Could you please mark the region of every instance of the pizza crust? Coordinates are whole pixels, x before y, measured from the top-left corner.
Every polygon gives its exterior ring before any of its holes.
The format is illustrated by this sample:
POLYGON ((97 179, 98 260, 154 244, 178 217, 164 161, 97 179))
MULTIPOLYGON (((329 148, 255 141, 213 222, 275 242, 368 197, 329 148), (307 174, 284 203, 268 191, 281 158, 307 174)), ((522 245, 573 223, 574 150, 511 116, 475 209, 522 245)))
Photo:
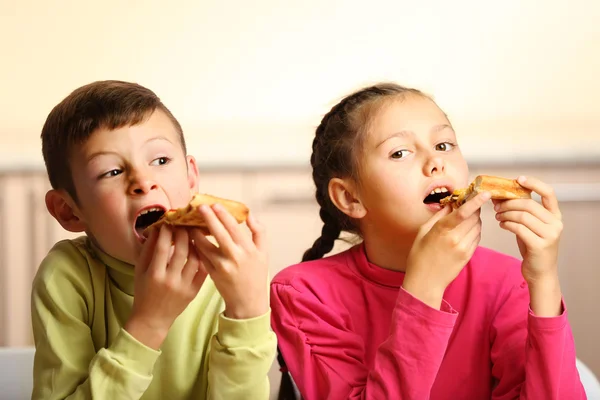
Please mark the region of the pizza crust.
POLYGON ((441 205, 451 204, 455 208, 459 207, 471 198, 482 192, 486 191, 490 193, 492 199, 503 200, 525 198, 531 198, 531 190, 525 188, 519 184, 516 180, 486 175, 478 175, 468 188, 458 189, 454 191, 451 195, 444 198, 440 201, 441 205))
POLYGON ((217 203, 221 204, 236 220, 239 223, 245 222, 249 213, 248 207, 243 203, 214 196, 207 194, 195 194, 187 206, 180 208, 168 211, 157 221, 144 230, 144 236, 148 236, 151 229, 158 228, 164 224, 175 226, 183 226, 199 228, 205 235, 209 235, 210 233, 204 219, 198 209, 202 205, 206 205, 210 206, 217 203))

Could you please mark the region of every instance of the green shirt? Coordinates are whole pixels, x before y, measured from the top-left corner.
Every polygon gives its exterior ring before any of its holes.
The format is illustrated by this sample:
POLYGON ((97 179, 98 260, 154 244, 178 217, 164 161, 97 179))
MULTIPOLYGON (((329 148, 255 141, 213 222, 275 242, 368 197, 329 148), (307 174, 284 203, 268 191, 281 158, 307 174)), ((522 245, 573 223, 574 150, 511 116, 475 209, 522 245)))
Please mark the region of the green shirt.
POLYGON ((122 328, 129 317, 133 302, 134 267, 101 252, 86 236, 72 240, 65 240, 56 244, 42 262, 34 280, 32 290, 32 322, 36 351, 34 365, 34 380, 33 399, 228 399, 269 399, 268 372, 275 356, 276 338, 270 327, 270 313, 249 320, 232 320, 223 316, 224 302, 211 279, 207 278, 197 296, 175 321, 159 351, 150 348, 137 341, 122 328))

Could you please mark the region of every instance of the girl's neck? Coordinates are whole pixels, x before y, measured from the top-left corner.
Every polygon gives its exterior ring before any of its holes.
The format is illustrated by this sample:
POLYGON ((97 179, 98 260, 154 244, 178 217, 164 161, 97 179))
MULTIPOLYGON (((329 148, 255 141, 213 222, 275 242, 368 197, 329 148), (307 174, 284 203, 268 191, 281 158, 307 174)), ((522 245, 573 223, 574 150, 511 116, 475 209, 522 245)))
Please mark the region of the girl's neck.
POLYGON ((406 268, 406 261, 414 240, 414 236, 408 237, 397 236, 386 234, 377 234, 371 231, 371 234, 364 233, 364 243, 367 259, 372 263, 382 268, 398 271, 405 272, 406 268))

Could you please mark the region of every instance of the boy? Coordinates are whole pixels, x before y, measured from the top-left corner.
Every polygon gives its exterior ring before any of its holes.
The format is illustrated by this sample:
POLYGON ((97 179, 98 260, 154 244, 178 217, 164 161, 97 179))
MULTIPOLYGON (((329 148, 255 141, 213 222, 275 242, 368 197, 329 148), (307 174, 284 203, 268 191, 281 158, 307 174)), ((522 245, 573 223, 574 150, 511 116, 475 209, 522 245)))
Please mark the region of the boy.
POLYGON ((163 227, 144 238, 142 231, 169 209, 185 206, 198 189, 198 170, 194 157, 187 155, 181 126, 153 92, 136 84, 117 81, 99 81, 75 90, 51 111, 41 132, 43 153, 52 189, 46 194, 46 206, 51 215, 69 232, 85 232, 86 236, 57 243, 42 262, 32 287, 32 321, 36 351, 34 366, 33 399, 181 399, 186 398, 243 399, 267 399, 269 394, 268 371, 274 358, 276 339, 270 328, 270 311, 268 303, 268 270, 264 230, 250 214, 247 223, 253 237, 245 234, 232 216, 219 206, 200 207, 211 233, 220 246, 215 246, 197 229, 163 227))

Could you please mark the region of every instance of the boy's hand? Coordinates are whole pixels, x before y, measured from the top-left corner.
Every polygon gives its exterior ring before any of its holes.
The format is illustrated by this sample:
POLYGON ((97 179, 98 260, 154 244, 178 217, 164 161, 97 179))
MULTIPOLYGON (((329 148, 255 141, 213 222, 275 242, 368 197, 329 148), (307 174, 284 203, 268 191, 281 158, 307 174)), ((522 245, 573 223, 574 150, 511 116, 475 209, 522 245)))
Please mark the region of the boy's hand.
POLYGON ((406 273, 403 285, 404 289, 433 308, 440 308, 443 295, 446 288, 456 277, 468 262, 472 256, 480 241, 481 229, 480 208, 490 197, 490 193, 481 193, 468 201, 453 211, 451 206, 447 206, 438 212, 420 228, 407 259, 406 273))
POLYGON ((173 229, 164 224, 159 230, 153 229, 143 247, 141 255, 135 267, 134 290, 134 300, 131 315, 124 328, 139 341, 152 348, 158 349, 166 337, 169 329, 175 320, 185 309, 190 302, 195 298, 205 279, 207 274, 190 240, 187 230, 179 228, 173 229))
POLYGON ((523 186, 539 194, 542 200, 541 204, 532 199, 520 199, 500 201, 494 201, 497 221, 500 221, 500 227, 515 234, 520 252, 523 258, 522 273, 530 288, 531 306, 536 315, 558 315, 560 311, 560 300, 561 296, 558 278, 558 254, 559 242, 563 227, 562 218, 557 199, 552 188, 548 185, 537 179, 530 177, 519 177, 518 182, 523 186))
POLYGON ((249 214, 247 224, 252 233, 252 237, 243 232, 241 226, 219 203, 210 207, 204 205, 199 208, 206 222, 208 229, 219 245, 218 247, 211 243, 199 229, 191 229, 191 236, 201 259, 225 302, 225 316, 235 319, 247 319, 260 316, 268 312, 268 261, 264 228, 249 214))

